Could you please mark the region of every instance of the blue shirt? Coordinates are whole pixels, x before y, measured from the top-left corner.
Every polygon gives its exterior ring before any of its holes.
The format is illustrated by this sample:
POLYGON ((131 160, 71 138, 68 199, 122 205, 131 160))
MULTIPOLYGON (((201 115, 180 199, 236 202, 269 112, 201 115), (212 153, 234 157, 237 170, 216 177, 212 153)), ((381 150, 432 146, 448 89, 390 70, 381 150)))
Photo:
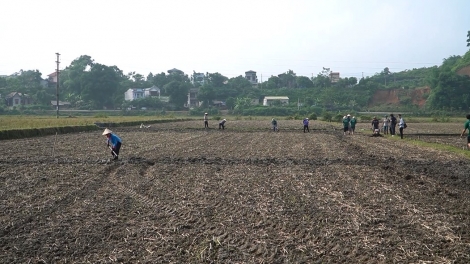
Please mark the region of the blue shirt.
POLYGON ((118 143, 122 143, 121 138, 116 135, 111 133, 111 136, 109 137, 107 142, 111 144, 113 146, 111 147, 115 147, 117 144, 118 143))

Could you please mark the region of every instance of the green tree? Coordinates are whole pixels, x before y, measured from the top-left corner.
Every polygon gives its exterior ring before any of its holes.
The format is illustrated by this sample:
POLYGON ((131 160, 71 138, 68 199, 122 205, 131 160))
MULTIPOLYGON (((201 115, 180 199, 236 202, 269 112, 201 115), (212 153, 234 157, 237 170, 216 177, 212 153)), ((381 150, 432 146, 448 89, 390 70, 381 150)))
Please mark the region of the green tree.
POLYGON ((281 81, 279 77, 277 76, 271 76, 268 80, 266 86, 267 89, 274 89, 281 88, 281 81))
POLYGON ((290 69, 286 72, 278 75, 282 87, 291 88, 295 88, 296 86, 296 74, 290 69))
POLYGON ((197 95, 198 100, 202 102, 207 106, 209 106, 213 104, 211 102, 216 99, 216 96, 214 88, 211 83, 207 83, 205 84, 199 88, 197 95))
POLYGON ((468 37, 467 42, 467 47, 470 47, 470 29, 467 34, 467 39, 468 37))
POLYGON ((7 82, 6 78, 2 77, 0 77, 0 88, 3 88, 7 86, 7 82))
POLYGON ((247 96, 252 88, 252 84, 247 79, 242 76, 238 76, 228 80, 227 85, 227 87, 232 93, 229 94, 229 96, 247 96), (233 94, 233 91, 236 93, 237 94, 233 94))
POLYGON ((251 106, 251 98, 243 97, 240 97, 236 98, 236 101, 234 109, 240 111, 242 111, 247 108, 251 106))
POLYGON ((187 101, 187 98, 189 90, 191 86, 191 84, 186 82, 172 81, 163 87, 165 91, 170 97, 170 98, 169 102, 174 105, 178 108, 182 108, 187 101))
POLYGON ((217 72, 215 73, 206 73, 206 77, 208 82, 215 88, 222 88, 228 80, 228 78, 217 72))
POLYGON ((296 81, 296 86, 299 88, 311 88, 313 87, 313 83, 310 79, 310 78, 303 76, 297 76, 296 81))
POLYGON ((230 97, 226 99, 226 105, 228 109, 233 109, 235 107, 236 103, 236 99, 232 97, 230 97))

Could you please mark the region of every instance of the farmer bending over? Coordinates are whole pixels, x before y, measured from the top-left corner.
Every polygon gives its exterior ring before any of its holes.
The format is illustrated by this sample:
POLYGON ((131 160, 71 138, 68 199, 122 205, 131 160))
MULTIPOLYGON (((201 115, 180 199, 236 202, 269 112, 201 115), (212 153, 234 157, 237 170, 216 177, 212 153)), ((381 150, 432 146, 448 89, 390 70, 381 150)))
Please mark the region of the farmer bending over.
POLYGON ((106 128, 104 132, 103 133, 107 138, 107 146, 111 148, 111 154, 113 155, 113 159, 117 161, 118 157, 122 141, 121 140, 121 139, 110 130, 106 128))
POLYGON ((226 121, 226 119, 224 119, 220 122, 219 123, 219 129, 220 129, 224 130, 226 121))

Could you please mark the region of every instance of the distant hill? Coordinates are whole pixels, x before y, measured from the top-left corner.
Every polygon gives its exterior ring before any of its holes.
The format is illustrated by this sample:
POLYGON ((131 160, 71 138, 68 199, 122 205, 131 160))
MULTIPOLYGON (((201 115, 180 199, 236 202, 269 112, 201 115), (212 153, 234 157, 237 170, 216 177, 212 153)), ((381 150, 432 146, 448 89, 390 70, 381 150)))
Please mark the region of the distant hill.
POLYGON ((369 106, 376 106, 397 105, 410 104, 415 105, 420 107, 424 107, 426 100, 431 92, 430 87, 426 86, 412 89, 394 89, 378 90, 374 93, 370 102, 369 101, 369 106))

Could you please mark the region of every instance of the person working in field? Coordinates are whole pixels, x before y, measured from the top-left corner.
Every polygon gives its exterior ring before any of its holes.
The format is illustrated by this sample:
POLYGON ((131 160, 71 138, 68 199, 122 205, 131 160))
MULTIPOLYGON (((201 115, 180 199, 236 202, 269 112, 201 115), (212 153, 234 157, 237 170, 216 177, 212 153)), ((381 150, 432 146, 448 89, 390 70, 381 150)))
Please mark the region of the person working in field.
POLYGON ((373 134, 380 134, 379 124, 379 120, 374 116, 374 117, 371 123, 373 131, 373 134))
POLYGON ((207 128, 208 128, 208 122, 209 118, 208 117, 208 113, 205 113, 204 116, 204 127, 207 128))
POLYGON ((350 118, 347 116, 343 116, 342 122, 343 124, 343 135, 346 135, 346 133, 351 134, 349 133, 350 123, 350 118))
POLYGON ((272 117, 271 125, 272 123, 272 128, 274 132, 278 131, 277 121, 273 118, 272 117))
POLYGON ((395 134, 396 129, 397 121, 396 117, 392 114, 390 114, 390 133, 392 136, 392 138, 395 134))
POLYGON ((403 134, 404 130, 406 127, 406 123, 404 119, 403 119, 401 114, 398 115, 399 119, 399 131, 401 139, 403 139, 403 134))
POLYGON ((470 148, 470 114, 467 114, 466 116, 467 120, 464 125, 464 128, 462 132, 461 133, 461 138, 463 137, 467 129, 469 130, 467 137, 467 150, 469 150, 470 148))
POLYGON ((111 147, 111 153, 113 157, 113 160, 117 160, 119 155, 120 149, 122 142, 121 138, 119 137, 110 130, 106 128, 103 133, 107 138, 107 145, 110 149, 111 147))
POLYGON ((355 128, 357 121, 354 115, 350 121, 350 134, 353 135, 355 131, 355 128))
POLYGON ((383 132, 384 134, 388 134, 388 132, 390 124, 390 120, 387 115, 385 115, 383 121, 383 132))
POLYGON ((226 121, 226 119, 223 119, 223 120, 219 122, 219 129, 220 129, 224 130, 226 121))
POLYGON ((310 119, 306 118, 303 120, 303 132, 305 133, 306 131, 309 132, 309 120, 310 119))

